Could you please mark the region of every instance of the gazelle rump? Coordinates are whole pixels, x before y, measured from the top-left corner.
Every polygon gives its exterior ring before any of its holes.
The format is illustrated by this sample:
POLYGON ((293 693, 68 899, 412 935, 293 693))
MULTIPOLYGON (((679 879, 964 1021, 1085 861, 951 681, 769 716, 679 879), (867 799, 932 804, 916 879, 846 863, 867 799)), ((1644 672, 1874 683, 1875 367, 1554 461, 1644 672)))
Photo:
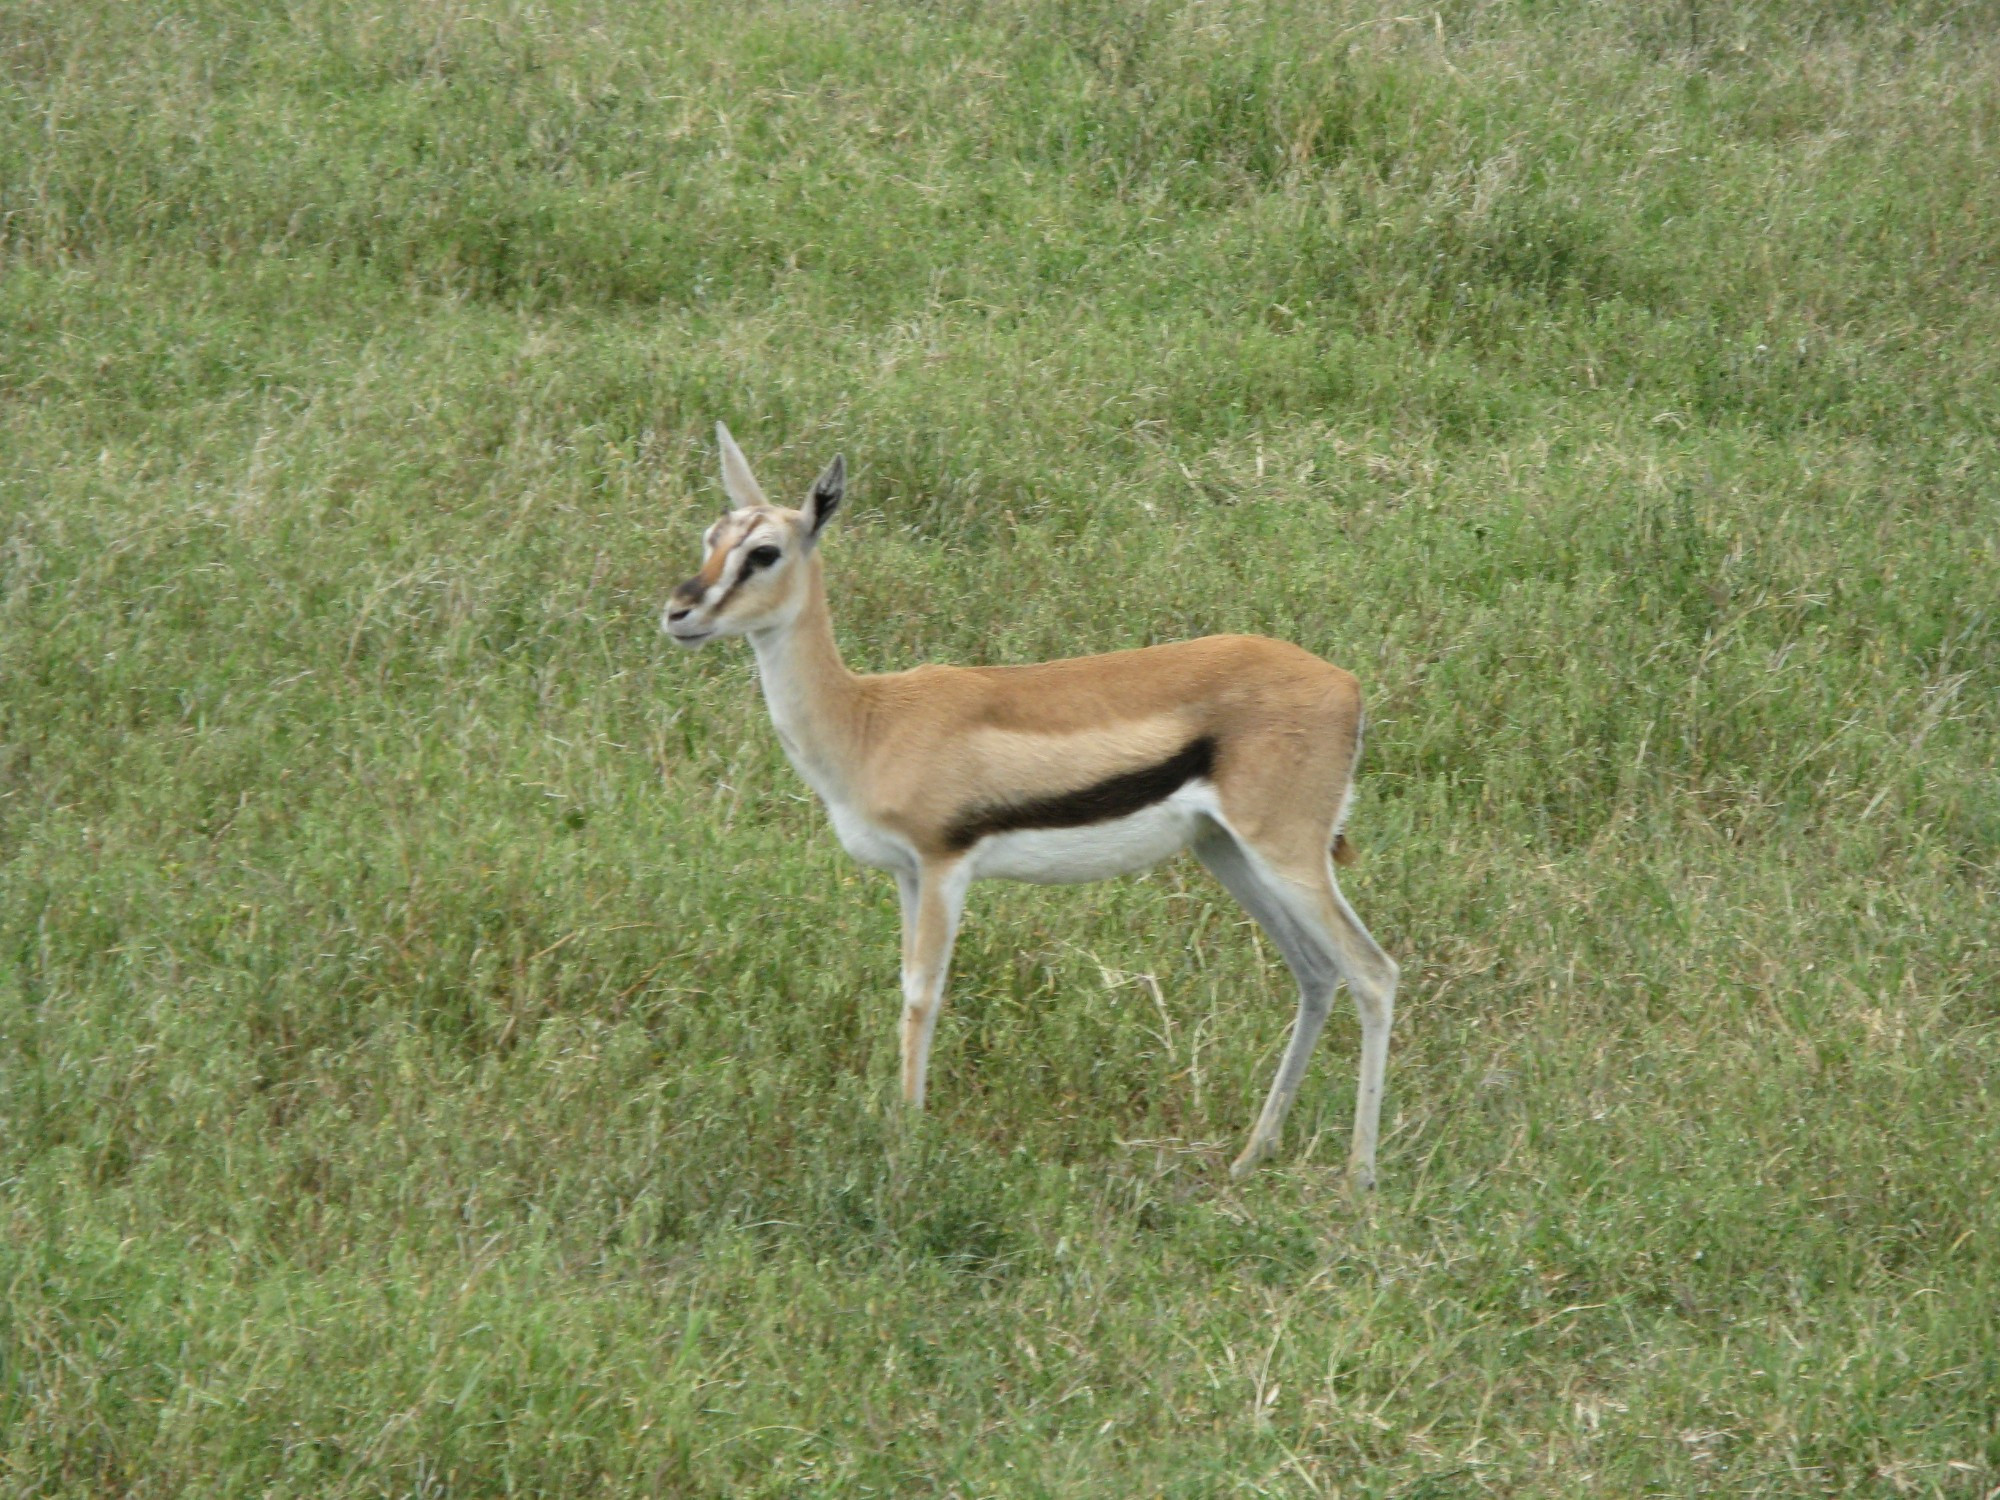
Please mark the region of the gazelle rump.
POLYGON ((708 529, 701 571, 674 588, 661 623, 672 638, 692 648, 718 636, 748 636, 773 722, 788 758, 826 805, 840 842, 857 860, 895 875, 903 907, 901 1089, 910 1106, 924 1105, 928 1057, 967 887, 980 876, 1062 884, 1134 872, 1189 847, 1271 936, 1297 978, 1301 996, 1293 1031, 1262 1111, 1232 1170, 1241 1176, 1274 1149, 1339 983, 1346 981, 1359 1013, 1363 1043, 1350 1169, 1354 1184, 1372 1187, 1379 1117, 1398 971, 1346 904, 1333 873, 1361 746, 1362 708, 1357 679, 1294 645, 1256 636, 1222 636, 1018 667, 927 667, 863 676, 846 669, 834 640, 816 541, 844 497, 845 463, 836 455, 798 511, 769 504, 729 431, 718 423, 722 481, 732 507, 708 529))

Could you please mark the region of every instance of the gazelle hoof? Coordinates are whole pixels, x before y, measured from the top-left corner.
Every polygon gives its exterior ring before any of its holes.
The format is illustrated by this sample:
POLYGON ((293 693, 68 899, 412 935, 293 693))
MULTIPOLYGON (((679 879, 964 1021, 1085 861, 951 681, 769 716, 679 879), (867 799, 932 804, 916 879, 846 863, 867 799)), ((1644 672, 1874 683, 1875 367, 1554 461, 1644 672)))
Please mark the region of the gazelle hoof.
POLYGON ((1253 1140, 1235 1160, 1230 1167, 1230 1175, 1233 1179, 1240 1180, 1250 1175, 1271 1153, 1272 1147, 1253 1140))

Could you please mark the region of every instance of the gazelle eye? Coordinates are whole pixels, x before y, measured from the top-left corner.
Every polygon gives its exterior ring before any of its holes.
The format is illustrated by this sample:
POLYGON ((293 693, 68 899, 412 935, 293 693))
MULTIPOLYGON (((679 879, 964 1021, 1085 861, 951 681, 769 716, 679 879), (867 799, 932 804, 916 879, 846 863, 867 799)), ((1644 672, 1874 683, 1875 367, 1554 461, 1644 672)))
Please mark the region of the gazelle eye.
POLYGON ((774 546, 764 545, 752 549, 745 560, 744 574, 773 565, 781 558, 781 550, 774 546))

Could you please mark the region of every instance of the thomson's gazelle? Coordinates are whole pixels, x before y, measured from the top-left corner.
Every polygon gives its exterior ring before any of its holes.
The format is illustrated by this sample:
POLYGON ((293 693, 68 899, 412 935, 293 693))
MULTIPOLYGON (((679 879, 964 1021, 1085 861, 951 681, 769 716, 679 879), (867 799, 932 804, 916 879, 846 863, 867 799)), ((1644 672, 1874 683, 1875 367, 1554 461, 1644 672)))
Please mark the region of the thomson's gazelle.
POLYGON ((1094 880, 1144 868, 1188 846, 1252 914, 1287 958, 1302 991, 1294 1030, 1261 1114, 1233 1170, 1240 1176, 1273 1150, 1341 979, 1356 1001, 1363 1038, 1350 1170, 1355 1184, 1371 1187, 1397 970, 1344 901, 1333 875, 1361 743, 1362 707, 1356 678, 1293 645, 1261 637, 1224 636, 1028 666, 967 668, 929 665, 890 675, 856 675, 846 669, 834 643, 816 540, 843 498, 844 459, 835 456, 798 511, 770 505, 727 429, 718 424, 722 481, 733 506, 706 531, 702 569, 673 590, 662 626, 690 648, 719 635, 748 635, 773 722, 788 758, 825 803, 841 843, 859 861, 894 873, 903 903, 901 1090, 912 1107, 924 1104, 927 1060, 967 886, 982 875, 1051 884, 1094 880))

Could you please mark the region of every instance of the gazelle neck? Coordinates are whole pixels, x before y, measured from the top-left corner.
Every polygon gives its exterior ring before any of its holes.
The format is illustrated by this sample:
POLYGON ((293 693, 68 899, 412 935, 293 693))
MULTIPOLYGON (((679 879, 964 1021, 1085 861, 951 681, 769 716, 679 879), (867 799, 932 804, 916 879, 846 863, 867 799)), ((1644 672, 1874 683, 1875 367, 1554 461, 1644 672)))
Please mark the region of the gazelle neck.
POLYGON ((858 731, 856 712, 861 694, 860 679, 845 667, 835 643, 819 559, 815 554, 806 561, 803 607, 786 623, 748 634, 757 658, 761 687, 784 749, 798 772, 824 798, 837 799, 845 784, 844 768, 855 763, 858 731))

